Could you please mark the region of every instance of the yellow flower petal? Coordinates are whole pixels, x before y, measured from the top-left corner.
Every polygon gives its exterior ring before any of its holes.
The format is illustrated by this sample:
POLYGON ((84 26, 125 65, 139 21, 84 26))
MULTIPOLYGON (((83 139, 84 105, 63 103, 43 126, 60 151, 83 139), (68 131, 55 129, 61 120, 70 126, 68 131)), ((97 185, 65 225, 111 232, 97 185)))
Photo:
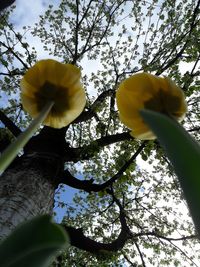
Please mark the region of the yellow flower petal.
POLYGON ((154 139, 156 138, 149 128, 145 123, 142 118, 140 114, 140 110, 145 108, 166 114, 173 117, 179 121, 183 119, 186 112, 187 108, 184 95, 181 89, 173 82, 168 78, 162 78, 146 73, 140 73, 134 75, 127 79, 122 82, 119 87, 116 94, 117 104, 119 111, 119 115, 120 119, 126 126, 132 130, 131 135, 136 138, 145 140, 154 139))
POLYGON ((61 128, 69 124, 78 117, 84 108, 86 101, 85 92, 80 81, 81 72, 77 67, 70 64, 63 64, 51 59, 47 60, 42 60, 38 62, 31 68, 26 72, 21 82, 21 97, 23 106, 26 111, 34 118, 38 115, 46 103, 53 100, 54 104, 43 124, 49 126, 56 128, 61 128))
POLYGON ((146 129, 141 132, 143 133, 138 133, 134 131, 130 131, 132 132, 129 134, 135 138, 142 140, 154 140, 156 138, 154 134, 153 135, 152 131, 145 131, 146 129))

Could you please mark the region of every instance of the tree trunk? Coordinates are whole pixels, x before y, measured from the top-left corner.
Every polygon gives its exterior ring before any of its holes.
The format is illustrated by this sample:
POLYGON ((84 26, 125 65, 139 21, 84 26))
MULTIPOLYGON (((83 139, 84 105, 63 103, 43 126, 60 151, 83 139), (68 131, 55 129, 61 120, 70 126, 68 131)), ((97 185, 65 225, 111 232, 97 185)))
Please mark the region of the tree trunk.
POLYGON ((0 239, 6 237, 18 224, 39 214, 53 214, 54 198, 54 193, 57 186, 56 178, 61 166, 61 159, 54 154, 44 153, 34 153, 30 155, 25 155, 17 159, 0 177, 0 239))

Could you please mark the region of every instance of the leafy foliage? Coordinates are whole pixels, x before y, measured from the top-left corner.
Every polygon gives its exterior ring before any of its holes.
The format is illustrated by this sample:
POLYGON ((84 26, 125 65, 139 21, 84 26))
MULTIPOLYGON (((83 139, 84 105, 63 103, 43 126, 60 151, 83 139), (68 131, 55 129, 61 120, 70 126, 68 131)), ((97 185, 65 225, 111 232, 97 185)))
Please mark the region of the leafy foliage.
MULTIPOLYGON (((108 249, 102 253, 102 249, 94 255, 89 252, 72 247, 56 260, 53 266, 121 266, 125 265, 130 266, 198 266, 200 262, 198 254, 199 244, 195 237, 195 231, 176 177, 171 166, 158 141, 142 143, 132 138, 127 134, 127 130, 119 121, 115 101, 115 91, 120 81, 134 73, 145 71, 158 75, 168 75, 184 90, 189 109, 183 125, 198 141, 199 137, 199 68, 199 9, 200 1, 194 0, 180 1, 138 0, 132 1, 120 0, 102 1, 92 0, 82 1, 62 0, 57 10, 51 4, 36 25, 26 26, 17 33, 11 21, 10 11, 2 16, 0 32, 1 39, 0 54, 1 67, 0 74, 1 98, 8 100, 8 105, 2 108, 5 114, 9 114, 10 119, 23 130, 31 119, 22 110, 19 98, 20 91, 19 82, 25 71, 42 57, 51 57, 67 63, 75 64, 81 68, 83 75, 82 79, 87 93, 87 103, 85 111, 69 128, 66 133, 66 140, 74 152, 65 162, 65 166, 70 173, 77 177, 80 173, 88 187, 75 186, 79 189, 72 204, 67 203, 67 209, 63 224, 72 227, 81 228, 84 234, 94 240, 108 244, 117 239, 122 228, 122 217, 128 226, 127 241, 116 253, 108 249), (108 186, 99 190, 90 190, 92 184, 103 184, 113 178, 108 186), (28 35, 42 44, 38 52, 28 40, 28 35)), ((69 183, 69 174, 61 181, 69 183)))

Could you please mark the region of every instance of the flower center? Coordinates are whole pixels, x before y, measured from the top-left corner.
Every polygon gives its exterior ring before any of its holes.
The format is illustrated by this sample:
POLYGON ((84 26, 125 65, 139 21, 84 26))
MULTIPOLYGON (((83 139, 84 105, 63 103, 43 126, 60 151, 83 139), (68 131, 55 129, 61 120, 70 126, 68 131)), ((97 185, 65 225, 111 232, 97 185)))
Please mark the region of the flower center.
POLYGON ((52 115, 55 114, 60 114, 70 107, 70 103, 68 93, 69 95, 69 90, 66 88, 53 84, 47 81, 41 86, 41 87, 39 91, 35 93, 36 99, 37 97, 37 102, 38 110, 41 110, 45 104, 49 101, 54 101, 54 105, 51 110, 52 115))
POLYGON ((152 98, 151 98, 144 103, 144 108, 158 112, 171 116, 176 117, 177 112, 180 110, 181 102, 180 98, 177 96, 172 95, 168 92, 162 89, 160 89, 157 94, 153 95, 152 98))

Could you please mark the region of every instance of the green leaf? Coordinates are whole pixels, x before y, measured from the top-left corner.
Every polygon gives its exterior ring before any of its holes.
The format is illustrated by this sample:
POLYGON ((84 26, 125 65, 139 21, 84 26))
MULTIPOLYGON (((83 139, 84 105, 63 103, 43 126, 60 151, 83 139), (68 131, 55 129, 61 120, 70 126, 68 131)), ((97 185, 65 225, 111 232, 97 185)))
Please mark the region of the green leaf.
POLYGON ((198 143, 192 138, 182 126, 172 119, 160 113, 155 112, 148 110, 142 110, 141 113, 142 117, 156 135, 161 145, 165 150, 168 157, 173 165, 175 171, 178 177, 190 210, 194 223, 199 234, 200 234, 200 147, 198 143))
POLYGON ((48 267, 52 260, 58 253, 62 249, 67 247, 69 240, 67 236, 62 227, 52 222, 51 221, 51 217, 47 215, 35 217, 35 218, 18 226, 7 238, 0 243, 0 255, 1 267, 48 267))

